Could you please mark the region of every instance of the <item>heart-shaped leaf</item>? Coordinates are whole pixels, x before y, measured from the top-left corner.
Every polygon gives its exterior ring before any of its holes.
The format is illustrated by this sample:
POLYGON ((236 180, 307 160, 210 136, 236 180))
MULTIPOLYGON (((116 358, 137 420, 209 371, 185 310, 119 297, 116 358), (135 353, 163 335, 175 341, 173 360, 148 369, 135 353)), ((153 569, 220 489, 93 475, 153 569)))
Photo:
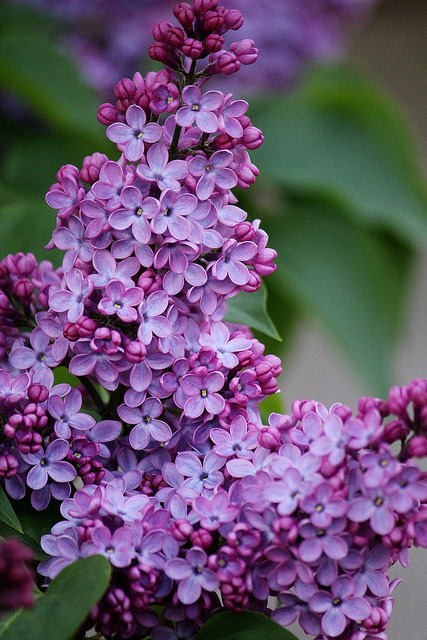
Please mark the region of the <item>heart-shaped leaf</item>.
POLYGON ((298 640, 293 634, 266 616, 256 612, 245 611, 241 612, 227 612, 219 613, 210 618, 198 633, 195 640, 298 640))

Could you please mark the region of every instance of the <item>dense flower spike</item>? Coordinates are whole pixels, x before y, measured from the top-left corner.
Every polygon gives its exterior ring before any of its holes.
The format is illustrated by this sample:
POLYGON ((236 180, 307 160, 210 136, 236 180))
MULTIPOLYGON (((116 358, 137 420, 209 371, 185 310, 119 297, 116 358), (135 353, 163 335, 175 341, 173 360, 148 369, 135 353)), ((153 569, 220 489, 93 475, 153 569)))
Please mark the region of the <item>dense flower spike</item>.
POLYGON ((313 401, 294 402, 290 415, 272 414, 264 425, 258 408, 263 399, 275 393, 282 365, 277 357, 264 354, 264 347, 246 327, 228 324, 225 315, 228 298, 260 288, 262 277, 274 272, 276 255, 258 221, 249 222, 230 189, 250 186, 258 173, 247 152, 262 143, 262 135, 246 117, 247 104, 219 91, 201 92, 209 76, 234 72, 258 57, 253 41, 245 39, 223 50, 222 34, 241 27, 241 13, 221 8, 216 0, 196 0, 176 5, 174 13, 181 27, 162 21, 155 26, 151 55, 165 64, 163 71, 123 79, 116 87, 117 105, 102 105, 98 116, 120 153, 114 161, 99 153, 85 158, 81 172, 71 164, 61 168, 45 200, 59 212, 51 244, 65 252, 61 269, 27 255, 7 256, 0 264, 0 483, 14 501, 29 493, 34 510, 44 510, 52 499, 60 501, 61 519, 41 541, 48 558, 39 565, 40 574, 51 580, 70 562, 98 553, 108 557, 112 566, 112 581, 103 599, 92 611, 86 626, 106 636, 164 638, 164 622, 177 624, 177 631, 192 635, 216 610, 253 608, 288 626, 298 617, 304 631, 319 638, 383 639, 396 583, 387 576, 392 563, 406 564, 410 545, 427 546, 427 479, 412 459, 425 454, 427 429, 427 380, 416 380, 406 387, 392 389, 388 401, 362 398, 356 416, 339 403, 329 409, 313 401), (61 364, 75 377, 59 384, 54 375, 61 364), (267 605, 269 596, 277 596, 281 605, 272 613, 267 605), (390 447, 400 441, 400 452, 390 447))

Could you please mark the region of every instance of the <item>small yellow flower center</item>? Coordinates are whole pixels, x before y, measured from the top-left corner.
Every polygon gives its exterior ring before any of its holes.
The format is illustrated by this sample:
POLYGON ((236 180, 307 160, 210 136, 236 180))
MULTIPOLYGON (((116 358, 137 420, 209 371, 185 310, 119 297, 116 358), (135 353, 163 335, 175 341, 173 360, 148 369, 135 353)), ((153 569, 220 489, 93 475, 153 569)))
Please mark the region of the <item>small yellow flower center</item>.
POLYGON ((137 216, 141 216, 143 212, 143 211, 141 207, 140 207, 135 211, 137 212, 135 212, 137 216))
POLYGON ((222 567, 226 566, 226 561, 222 558, 218 560, 218 564, 221 568, 222 567))
POLYGON ((374 504, 379 507, 380 506, 383 504, 383 499, 380 497, 379 497, 375 500, 374 504))
POLYGON ((323 511, 323 505, 319 504, 317 506, 316 504, 315 510, 316 512, 320 512, 323 511))
POLYGON ((195 104, 191 107, 192 112, 193 111, 199 111, 200 107, 199 109, 199 105, 195 104))
POLYGON ((208 172, 212 170, 212 166, 210 165, 206 165, 205 167, 205 171, 208 172))
POLYGON ((120 309, 122 308, 122 304, 120 303, 115 303, 114 306, 115 309, 120 309))
POLYGON ((171 104, 172 100, 173 102, 173 97, 171 96, 169 96, 166 101, 168 103, 166 104, 171 104))
POLYGON ((139 139, 141 139, 143 135, 143 133, 141 132, 139 132, 136 137, 139 139))
POLYGON ((318 536, 316 537, 321 537, 325 535, 325 530, 321 529, 319 529, 316 534, 318 536))
POLYGON ((203 397, 207 397, 207 391, 206 389, 202 389, 201 392, 201 396, 203 397))

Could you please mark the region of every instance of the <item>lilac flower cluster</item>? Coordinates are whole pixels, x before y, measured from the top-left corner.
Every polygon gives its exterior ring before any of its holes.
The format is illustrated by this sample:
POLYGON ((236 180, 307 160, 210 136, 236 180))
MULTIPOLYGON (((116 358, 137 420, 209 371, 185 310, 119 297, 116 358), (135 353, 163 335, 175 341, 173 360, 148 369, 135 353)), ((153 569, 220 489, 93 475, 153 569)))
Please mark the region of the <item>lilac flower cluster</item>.
POLYGON ((29 548, 12 538, 0 541, 0 618, 5 612, 23 607, 32 607, 34 600, 32 593, 33 587, 33 572, 30 568, 30 564, 33 559, 33 555, 29 548))
POLYGON ((39 572, 51 578, 73 560, 97 553, 108 557, 113 567, 113 580, 107 593, 88 621, 88 628, 94 624, 107 638, 117 632, 124 638, 150 633, 153 640, 169 637, 152 606, 163 606, 163 618, 178 625, 186 623, 189 638, 215 611, 253 609, 265 613, 286 627, 298 619, 303 630, 319 639, 383 640, 393 604, 392 592, 400 580, 389 580, 388 568, 398 560, 406 567, 408 549, 412 544, 427 547, 427 478, 406 453, 426 434, 427 381, 416 380, 406 387, 391 390, 388 402, 363 398, 355 418, 347 407, 336 403, 329 410, 315 401, 294 402, 291 415, 272 414, 266 427, 259 419, 251 421, 245 409, 226 425, 214 418, 194 430, 187 427, 186 438, 177 446, 134 451, 124 439, 117 444, 115 477, 97 485, 88 485, 61 503, 62 519, 42 541, 43 548, 52 557, 40 565, 39 572), (397 456, 389 446, 403 434, 384 418, 390 415, 396 396, 404 398, 395 424, 411 411, 415 416, 405 423, 406 443, 397 456), (268 596, 278 596, 279 606, 273 611, 268 609, 268 596))
POLYGON ((192 6, 180 2, 173 11, 181 26, 160 22, 153 28, 157 43, 151 51, 167 65, 163 71, 123 79, 116 87, 117 105, 102 105, 98 115, 121 154, 116 162, 99 153, 86 157, 81 170, 65 164, 45 199, 59 213, 50 245, 64 251, 63 266, 55 271, 47 261, 38 265, 33 255, 8 255, 0 264, 0 483, 13 500, 22 499, 28 489, 33 508, 44 510, 52 498, 59 501, 62 518, 41 541, 49 559, 39 565, 40 574, 51 580, 70 562, 98 553, 109 559, 113 569, 111 585, 86 622, 105 636, 171 638, 172 629, 190 639, 210 615, 223 609, 263 611, 285 626, 299 618, 303 630, 321 639, 384 640, 396 582, 388 579, 388 568, 398 560, 405 566, 410 545, 427 546, 426 479, 412 459, 425 455, 427 428, 427 380, 416 380, 406 387, 392 389, 388 401, 362 398, 355 418, 347 407, 336 404, 329 410, 314 401, 295 402, 290 416, 271 415, 267 426, 261 421, 259 403, 276 392, 281 360, 268 354, 247 328, 225 322, 226 301, 240 292, 258 290, 263 276, 274 272, 275 251, 267 247, 267 236, 236 203, 232 187, 248 187, 258 173, 247 152, 262 143, 262 136, 246 115, 247 103, 215 90, 201 92, 205 78, 254 61, 258 53, 250 40, 222 49, 223 24, 237 28, 241 22, 240 12, 223 10, 215 0, 195 0, 192 6), (66 384, 54 379, 59 366, 71 373, 66 384), (281 605, 273 612, 268 607, 268 596, 277 596, 281 605), (401 442, 399 454, 390 446, 401 442))

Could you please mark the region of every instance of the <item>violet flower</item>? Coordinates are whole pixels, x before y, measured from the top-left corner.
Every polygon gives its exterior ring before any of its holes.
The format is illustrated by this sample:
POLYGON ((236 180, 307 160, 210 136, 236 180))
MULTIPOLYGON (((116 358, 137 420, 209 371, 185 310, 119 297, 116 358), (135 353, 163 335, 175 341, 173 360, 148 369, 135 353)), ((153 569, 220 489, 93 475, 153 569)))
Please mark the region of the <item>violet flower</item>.
POLYGON ((309 601, 309 606, 314 612, 323 613, 321 624, 322 631, 329 636, 334 638, 342 634, 346 628, 348 619, 358 621, 362 621, 368 617, 371 611, 371 607, 369 603, 366 599, 358 597, 354 597, 354 584, 351 578, 347 576, 340 576, 331 587, 331 593, 323 591, 319 591, 312 595, 309 601))
POLYGON ((133 104, 126 111, 126 124, 118 122, 113 124, 108 127, 106 134, 109 139, 123 147, 125 156, 130 162, 134 162, 140 159, 144 153, 144 143, 153 143, 158 141, 162 134, 162 129, 158 124, 153 122, 146 124, 146 115, 144 111, 140 106, 133 104))
POLYGON ((179 190, 181 185, 179 181, 185 179, 188 174, 188 169, 187 162, 182 160, 174 160, 168 163, 169 155, 167 148, 163 143, 159 142, 150 147, 147 153, 147 165, 140 163, 137 168, 137 174, 141 179, 156 183, 160 189, 171 189, 175 191, 179 190))
POLYGON ((48 481, 48 477, 52 478, 55 482, 63 483, 72 481, 77 476, 76 471, 71 464, 63 460, 66 456, 69 450, 69 443, 63 439, 56 439, 48 445, 45 452, 42 450, 34 454, 23 455, 24 460, 32 466, 27 475, 27 483, 29 487, 36 490, 44 487, 48 481))
POLYGON ((218 128, 218 118, 213 112, 221 106, 223 99, 222 93, 218 91, 208 91, 202 95, 199 88, 193 84, 185 87, 182 93, 182 99, 185 105, 178 110, 176 114, 176 122, 179 126, 186 127, 191 126, 195 120, 198 129, 206 133, 214 133, 218 128))
POLYGON ((197 601, 201 594, 203 589, 209 592, 215 591, 219 585, 218 580, 212 571, 206 568, 207 558, 206 553, 201 549, 195 548, 187 551, 185 560, 180 558, 169 560, 165 566, 165 571, 168 576, 178 582, 178 597, 183 604, 191 604, 197 601))

